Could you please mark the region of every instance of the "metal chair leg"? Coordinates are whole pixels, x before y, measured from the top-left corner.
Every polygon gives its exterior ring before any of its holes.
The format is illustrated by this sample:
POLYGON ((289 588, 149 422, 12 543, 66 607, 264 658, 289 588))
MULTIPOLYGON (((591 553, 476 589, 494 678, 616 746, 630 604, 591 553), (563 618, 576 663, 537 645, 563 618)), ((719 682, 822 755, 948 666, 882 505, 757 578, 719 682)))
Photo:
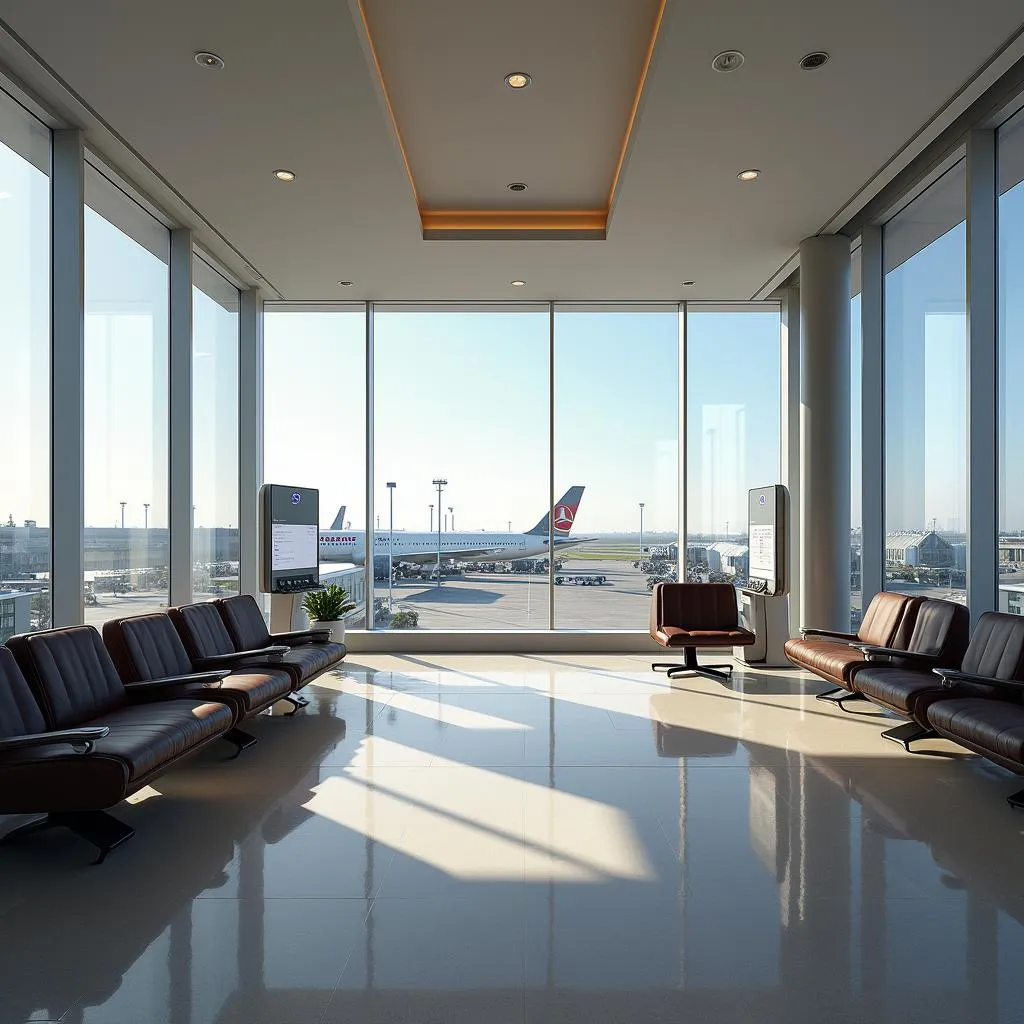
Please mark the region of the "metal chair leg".
POLYGON ((889 729, 881 733, 882 738, 898 743, 908 752, 912 752, 909 745, 916 740, 935 737, 937 734, 932 730, 921 727, 917 722, 910 721, 889 729))
POLYGON ((815 699, 821 701, 834 703, 850 693, 845 688, 837 687, 830 690, 815 694, 815 699))
POLYGON ((1024 789, 1011 795, 1006 798, 1008 804, 1015 809, 1024 809, 1024 789))

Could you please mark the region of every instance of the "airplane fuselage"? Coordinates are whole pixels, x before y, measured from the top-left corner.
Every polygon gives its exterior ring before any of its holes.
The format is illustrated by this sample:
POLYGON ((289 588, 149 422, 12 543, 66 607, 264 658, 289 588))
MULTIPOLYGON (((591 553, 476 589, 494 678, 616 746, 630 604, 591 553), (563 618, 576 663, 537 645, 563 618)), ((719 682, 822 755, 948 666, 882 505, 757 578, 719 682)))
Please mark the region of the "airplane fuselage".
MULTIPOLYGON (((546 535, 484 532, 475 533, 459 532, 437 533, 395 531, 392 535, 385 531, 376 533, 374 539, 374 556, 393 556, 394 562, 425 563, 437 561, 439 546, 442 560, 506 560, 547 555, 549 539, 546 535)), ((319 534, 319 555, 322 562, 341 562, 364 564, 366 555, 366 536, 364 531, 321 530, 319 534)), ((579 542, 555 535, 555 546, 560 547, 579 542)))

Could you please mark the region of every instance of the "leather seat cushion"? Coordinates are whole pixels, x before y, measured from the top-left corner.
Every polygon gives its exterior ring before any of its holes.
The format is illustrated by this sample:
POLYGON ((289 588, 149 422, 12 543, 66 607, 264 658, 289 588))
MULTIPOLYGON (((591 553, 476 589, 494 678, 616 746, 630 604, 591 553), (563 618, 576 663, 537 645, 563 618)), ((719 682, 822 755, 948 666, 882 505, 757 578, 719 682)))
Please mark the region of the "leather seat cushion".
POLYGON ((343 652, 341 645, 310 643, 292 648, 283 657, 282 664, 297 673, 296 685, 303 685, 341 659, 343 652))
POLYGON ((655 638, 666 647, 705 647, 728 646, 745 646, 754 643, 756 638, 750 631, 737 627, 726 629, 683 629, 678 627, 662 625, 656 632, 655 638))
POLYGON ((789 660, 800 667, 808 669, 821 677, 849 689, 854 674, 863 669, 867 662, 862 652, 842 641, 813 637, 808 638, 793 638, 786 642, 784 650, 789 660))
POLYGON ((237 700, 241 706, 241 715, 248 715, 262 710, 290 693, 293 688, 292 676, 287 671, 253 670, 232 673, 224 679, 221 687, 211 692, 211 699, 237 700))
POLYGON ((975 697, 937 701, 928 709, 928 721, 937 732, 982 753, 991 754, 1005 762, 1011 762, 1024 768, 1024 704, 1002 700, 992 700, 975 697))
POLYGON ((869 663, 853 676, 853 689, 891 709, 908 716, 915 717, 924 710, 919 706, 925 698, 939 699, 944 695, 948 696, 951 691, 943 689, 938 678, 932 673, 869 663))
POLYGON ((208 703, 191 699, 176 699, 128 705, 86 724, 107 726, 110 730, 109 735, 97 741, 94 750, 96 755, 104 755, 121 760, 127 766, 129 783, 134 783, 222 734, 232 727, 234 716, 230 708, 221 703, 208 703))

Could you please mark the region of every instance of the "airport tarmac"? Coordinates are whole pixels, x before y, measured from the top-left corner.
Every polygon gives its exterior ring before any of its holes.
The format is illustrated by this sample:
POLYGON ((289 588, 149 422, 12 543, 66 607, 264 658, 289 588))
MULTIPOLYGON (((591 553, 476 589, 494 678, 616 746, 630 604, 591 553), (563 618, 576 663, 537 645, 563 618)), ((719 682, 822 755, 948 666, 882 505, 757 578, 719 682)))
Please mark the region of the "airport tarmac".
MULTIPOLYGON (((548 579, 546 574, 501 574, 467 573, 461 576, 446 577, 439 588, 434 582, 403 579, 396 581, 393 591, 395 604, 416 610, 419 616, 418 628, 459 630, 548 629, 548 579)), ((586 559, 577 561, 567 560, 560 574, 579 572, 606 575, 607 584, 586 586, 565 584, 554 587, 556 629, 649 629, 650 592, 647 588, 647 574, 632 568, 630 561, 586 559)), ((388 598, 387 582, 377 581, 374 596, 388 598)))

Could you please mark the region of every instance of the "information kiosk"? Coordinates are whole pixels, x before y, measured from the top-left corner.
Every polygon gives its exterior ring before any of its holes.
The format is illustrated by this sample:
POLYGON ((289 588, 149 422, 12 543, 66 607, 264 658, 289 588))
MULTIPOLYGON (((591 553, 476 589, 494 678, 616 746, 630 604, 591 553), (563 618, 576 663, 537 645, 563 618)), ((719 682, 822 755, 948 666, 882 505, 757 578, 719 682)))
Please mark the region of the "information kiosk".
POLYGON ((271 632, 285 632, 302 627, 299 596, 308 591, 319 589, 319 493, 317 489, 265 483, 260 491, 262 590, 271 595, 271 632))
POLYGON ((754 632, 757 639, 753 645, 734 648, 734 656, 743 663, 755 667, 786 667, 790 664, 785 657, 784 645, 789 636, 788 575, 789 495, 784 485, 777 484, 764 487, 752 488, 748 493, 748 581, 741 591, 740 621, 742 626, 754 632))

